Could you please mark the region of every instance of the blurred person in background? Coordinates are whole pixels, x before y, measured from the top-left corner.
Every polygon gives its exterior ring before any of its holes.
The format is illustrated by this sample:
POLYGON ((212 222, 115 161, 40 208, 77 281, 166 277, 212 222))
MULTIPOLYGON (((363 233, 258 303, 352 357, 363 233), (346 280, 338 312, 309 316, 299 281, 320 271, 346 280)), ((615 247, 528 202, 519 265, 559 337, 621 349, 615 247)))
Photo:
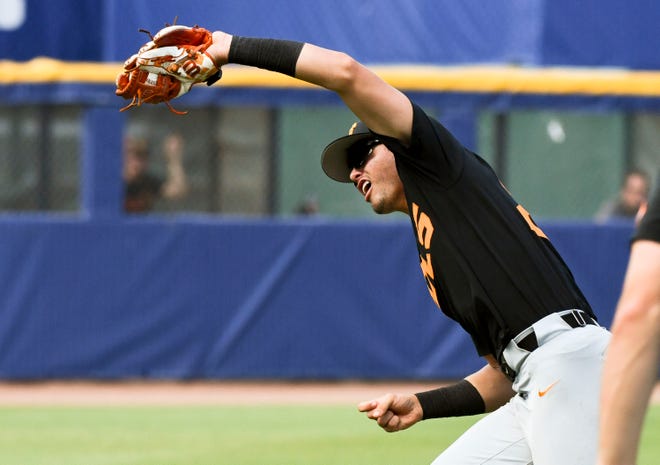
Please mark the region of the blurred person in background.
POLYGON ((175 133, 167 136, 164 140, 162 146, 162 154, 164 158, 166 170, 165 178, 158 175, 151 169, 149 147, 147 140, 130 137, 126 137, 124 145, 124 155, 123 178, 125 187, 124 210, 129 213, 144 213, 153 210, 156 201, 160 199, 172 200, 181 198, 186 195, 188 188, 187 177, 182 163, 183 153, 183 139, 181 135, 175 133))
POLYGON ((315 194, 307 194, 297 206, 295 210, 295 213, 301 216, 312 216, 318 214, 320 211, 320 207, 319 203, 318 198, 315 194))
POLYGON ((621 295, 617 307, 612 328, 612 338, 606 356, 601 397, 601 408, 599 458, 598 465, 635 465, 644 418, 650 396, 657 379, 660 359, 660 188, 656 188, 655 194, 633 237, 630 257, 621 295))
POLYGON ((616 198, 603 203, 596 216, 597 222, 604 222, 612 220, 634 220, 638 212, 647 200, 650 186, 650 179, 647 173, 640 170, 632 170, 627 172, 616 198))
MULTIPOLYGON (((598 405, 603 357, 611 334, 596 323, 596 316, 560 255, 526 210, 512 198, 489 165, 482 158, 465 148, 447 129, 402 93, 349 55, 306 43, 283 40, 239 37, 215 30, 208 54, 218 67, 231 63, 258 67, 288 75, 336 92, 358 119, 347 135, 330 143, 322 153, 322 168, 331 179, 355 186, 359 198, 379 214, 402 212, 410 218, 424 279, 431 296, 442 312, 462 326, 471 337, 477 353, 485 359, 482 368, 456 383, 420 393, 389 394, 359 403, 358 409, 388 433, 404 430, 423 420, 488 413, 436 458, 433 465, 585 465, 596 461, 598 425, 598 405)), ((357 252, 347 266, 360 267, 361 256, 357 252)), ((414 309, 402 309, 401 318, 413 318, 414 309)), ((364 287, 364 293, 380 291, 364 287)))

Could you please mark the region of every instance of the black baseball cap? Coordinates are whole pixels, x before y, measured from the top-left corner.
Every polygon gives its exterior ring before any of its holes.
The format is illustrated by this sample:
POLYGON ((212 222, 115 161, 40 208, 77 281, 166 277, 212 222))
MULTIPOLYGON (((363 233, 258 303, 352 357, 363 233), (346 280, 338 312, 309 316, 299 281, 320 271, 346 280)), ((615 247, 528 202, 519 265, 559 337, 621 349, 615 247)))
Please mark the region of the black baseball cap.
POLYGON ((376 139, 376 137, 363 122, 359 121, 353 124, 349 130, 348 135, 339 138, 332 142, 323 150, 321 158, 321 166, 326 175, 332 179, 341 182, 347 183, 351 182, 350 175, 352 168, 350 161, 351 155, 355 153, 355 149, 360 148, 369 141, 376 139))

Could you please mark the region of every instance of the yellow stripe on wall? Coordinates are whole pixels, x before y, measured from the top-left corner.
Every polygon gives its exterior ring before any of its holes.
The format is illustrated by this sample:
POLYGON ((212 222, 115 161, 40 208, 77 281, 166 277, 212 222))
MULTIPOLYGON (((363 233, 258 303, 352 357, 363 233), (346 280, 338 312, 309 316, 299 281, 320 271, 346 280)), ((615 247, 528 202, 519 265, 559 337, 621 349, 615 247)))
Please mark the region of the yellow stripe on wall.
POLYGON ((122 70, 123 64, 113 63, 81 62, 67 62, 44 57, 40 57, 24 62, 20 62, 5 60, 0 60, 0 84, 4 85, 13 84, 42 84, 64 82, 95 84, 105 84, 110 83, 114 84, 117 74, 122 70))
MULTIPOLYGON (((453 66, 386 65, 370 67, 389 83, 403 90, 437 92, 540 94, 575 95, 615 95, 641 97, 660 97, 660 71, 637 71, 621 69, 579 68, 534 68, 499 66, 453 66)), ((38 84, 62 82, 87 84, 113 84, 117 75, 122 69, 122 63, 68 62, 41 57, 24 62, 0 60, 0 85, 23 84, 38 84)), ((223 67, 223 78, 218 85, 229 87, 247 87, 281 89, 312 89, 314 86, 284 75, 255 68, 233 65, 223 67)))
POLYGON ((429 90, 486 93, 560 94, 617 95, 660 97, 660 71, 635 71, 619 69, 579 68, 532 68, 485 66, 465 66, 463 67, 392 67, 374 68, 387 82, 396 82, 398 86, 405 89, 422 91, 429 90))

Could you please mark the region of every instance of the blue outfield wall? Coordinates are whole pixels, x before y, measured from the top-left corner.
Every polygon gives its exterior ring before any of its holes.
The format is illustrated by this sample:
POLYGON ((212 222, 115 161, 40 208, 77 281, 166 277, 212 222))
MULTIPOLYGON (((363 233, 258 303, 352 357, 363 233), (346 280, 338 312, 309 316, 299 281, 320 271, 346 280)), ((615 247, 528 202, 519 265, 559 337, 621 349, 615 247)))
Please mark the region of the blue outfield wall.
MULTIPOLYGON (((342 221, 322 219, 280 220, 215 219, 204 217, 150 218, 88 221, 37 217, 15 221, 6 217, 0 224, 0 378, 8 379, 80 378, 253 379, 436 379, 462 377, 482 365, 465 333, 434 307, 421 276, 411 227, 406 219, 390 222, 342 221)), ((630 225, 542 224, 545 231, 565 257, 604 324, 610 322, 627 260, 630 225)))
MULTIPOLYGON (((81 215, 75 218, 29 215, 0 218, 0 379, 87 378, 339 379, 458 378, 482 366, 467 336, 434 307, 421 277, 411 227, 405 219, 393 222, 351 222, 319 218, 303 220, 237 219, 185 216, 126 219, 120 212, 120 158, 107 155, 119 153, 126 115, 116 112, 123 103, 114 96, 114 70, 110 78, 96 79, 6 80, 0 86, 1 104, 68 103, 85 105, 82 156, 81 215)), ((192 0, 184 5, 173 0, 57 0, 50 2, 19 0, 11 4, 26 6, 24 20, 9 28, 6 15, 0 23, 0 57, 18 62, 42 55, 72 62, 120 63, 147 39, 137 28, 155 31, 179 15, 179 23, 202 25, 244 35, 270 36, 309 41, 348 52, 368 64, 423 64, 446 65, 481 63, 515 64, 524 67, 618 67, 635 70, 660 70, 656 45, 659 36, 657 0, 637 0, 624 6, 614 0, 493 0, 332 1, 310 2, 306 0, 223 2, 192 0)), ((604 325, 609 324, 625 271, 631 226, 539 222, 570 265, 604 325)), ((467 144, 475 106, 499 109, 540 106, 657 111, 660 103, 654 88, 644 94, 563 92, 522 94, 507 87, 498 90, 478 89, 416 92, 419 103, 468 109, 468 119, 455 115, 450 124, 467 144)), ((333 93, 306 90, 215 87, 187 94, 181 102, 190 106, 243 104, 340 103, 333 93)), ((15 63, 0 60, 5 77, 15 63)))
POLYGON ((451 0, 321 0, 313 2, 306 0, 252 0, 232 1, 190 0, 184 3, 176 0, 13 0, 2 5, 4 20, 0 22, 0 58, 15 60, 25 60, 38 56, 80 61, 123 61, 149 38, 137 30, 141 28, 155 32, 176 18, 180 24, 196 24, 237 34, 303 40, 344 51, 367 63, 422 63, 445 64, 474 63, 509 63, 538 66, 575 66, 624 67, 634 69, 659 69, 660 61, 657 51, 659 8, 657 0, 635 0, 628 2, 612 0, 463 0, 459 2, 451 0))

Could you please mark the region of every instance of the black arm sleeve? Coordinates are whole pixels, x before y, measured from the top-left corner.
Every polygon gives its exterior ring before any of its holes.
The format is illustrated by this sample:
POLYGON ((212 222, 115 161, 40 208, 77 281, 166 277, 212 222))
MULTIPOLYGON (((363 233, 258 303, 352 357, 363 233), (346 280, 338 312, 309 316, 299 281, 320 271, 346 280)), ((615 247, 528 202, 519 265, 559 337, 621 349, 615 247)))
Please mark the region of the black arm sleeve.
POLYGON ((455 384, 449 386, 415 394, 421 404, 423 411, 423 419, 474 415, 478 414, 485 413, 485 404, 483 399, 477 390, 468 380, 463 380, 455 384))
POLYGON ((229 51, 228 59, 230 63, 240 64, 257 67, 285 74, 291 76, 295 76, 295 70, 298 58, 305 43, 285 40, 253 38, 237 36, 233 36, 229 51))

